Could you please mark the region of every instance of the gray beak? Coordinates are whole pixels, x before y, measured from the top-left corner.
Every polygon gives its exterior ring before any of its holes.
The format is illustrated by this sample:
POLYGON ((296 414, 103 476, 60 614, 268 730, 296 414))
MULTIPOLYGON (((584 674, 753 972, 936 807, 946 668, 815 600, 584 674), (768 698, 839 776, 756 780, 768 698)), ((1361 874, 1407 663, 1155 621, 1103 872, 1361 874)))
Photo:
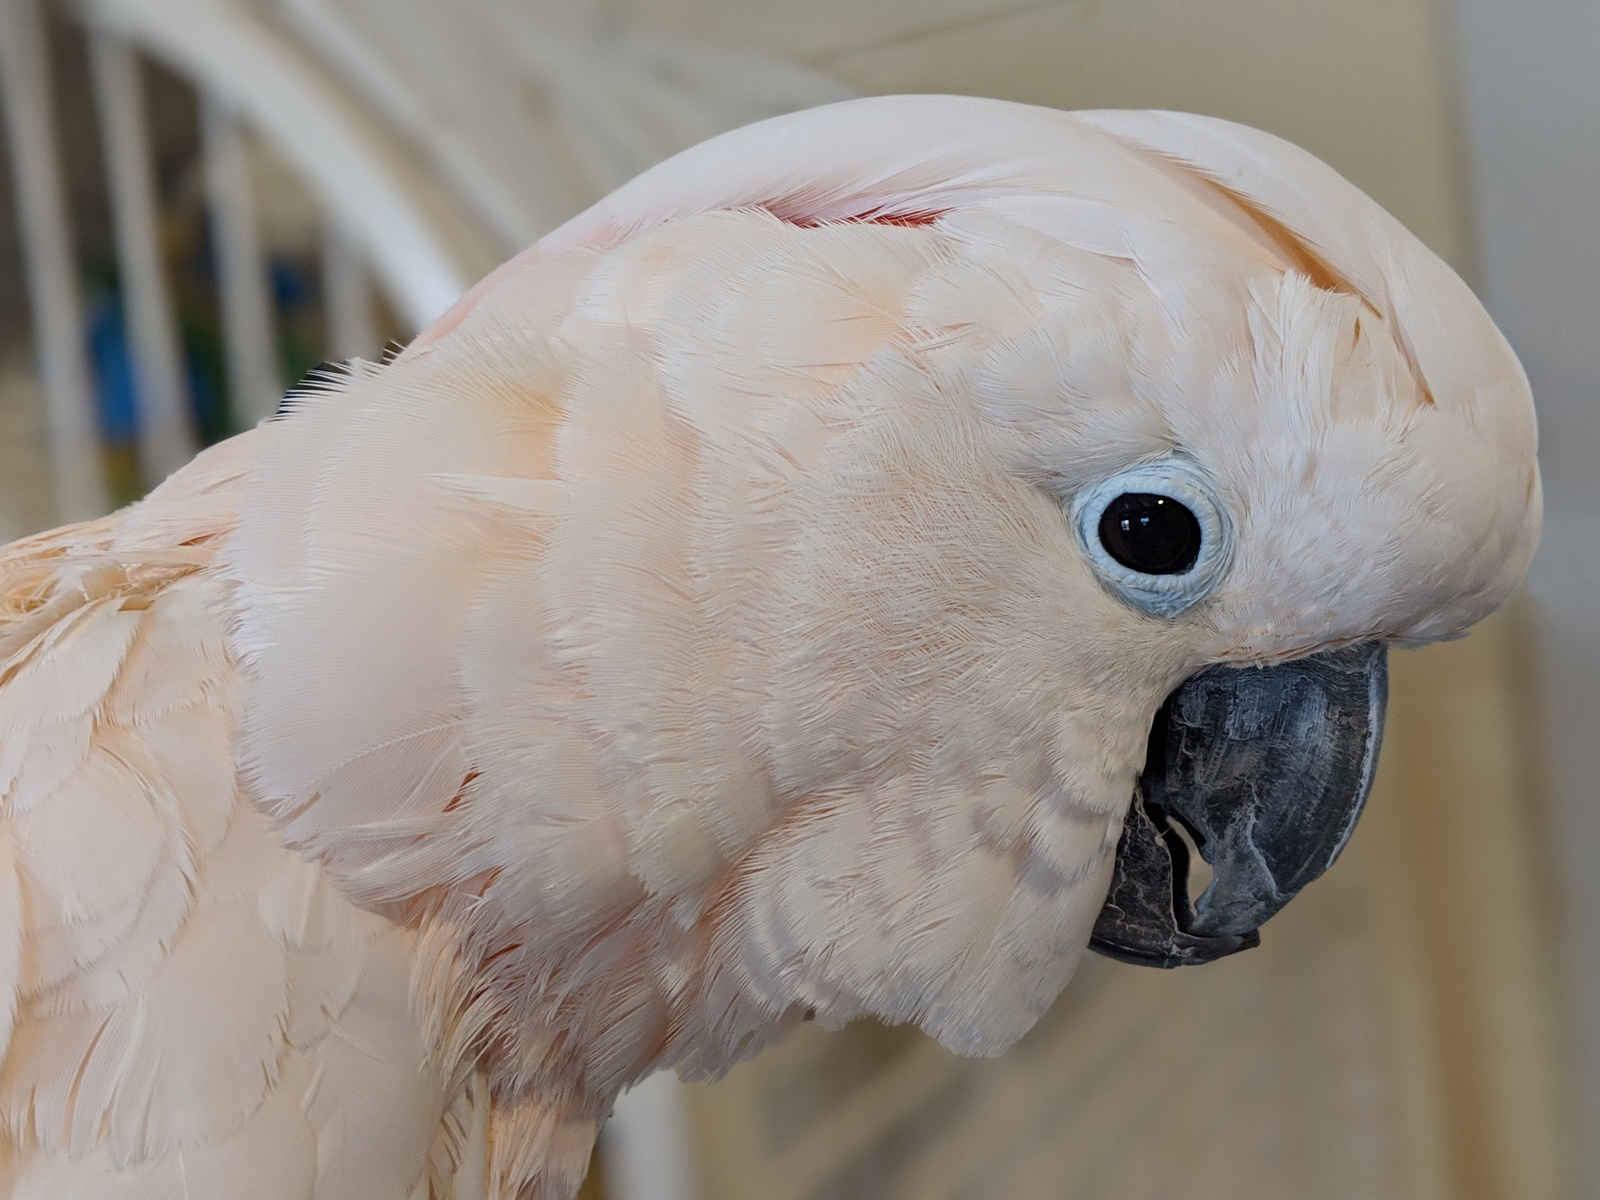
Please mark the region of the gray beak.
POLYGON ((1111 890, 1094 929, 1090 947, 1113 958, 1143 965, 1169 967, 1207 962, 1259 944, 1258 927, 1335 861, 1352 832, 1372 785, 1380 745, 1387 695, 1387 658, 1384 643, 1369 642, 1266 668, 1211 667, 1183 683, 1164 704, 1152 729, 1146 763, 1122 832, 1111 890), (1196 902, 1189 899, 1190 852, 1185 833, 1212 869, 1212 879, 1196 902))

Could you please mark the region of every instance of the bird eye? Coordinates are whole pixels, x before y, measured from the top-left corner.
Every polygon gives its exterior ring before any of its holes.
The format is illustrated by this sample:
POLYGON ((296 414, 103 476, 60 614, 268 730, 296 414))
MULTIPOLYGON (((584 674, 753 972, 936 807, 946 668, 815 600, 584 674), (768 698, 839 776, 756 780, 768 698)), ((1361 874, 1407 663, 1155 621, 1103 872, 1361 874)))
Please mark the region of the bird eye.
POLYGON ((1153 493, 1123 493, 1110 501, 1099 520, 1099 537, 1104 548, 1117 562, 1129 569, 1152 575, 1181 574, 1191 569, 1199 556, 1202 540, 1200 523, 1192 511, 1173 498, 1153 493))
POLYGON ((1128 603, 1155 616, 1172 617, 1198 602, 1216 586, 1231 559, 1232 525, 1206 473, 1192 460, 1175 457, 1130 468, 1081 491, 1073 500, 1072 513, 1079 540, 1092 568, 1105 586, 1128 603))

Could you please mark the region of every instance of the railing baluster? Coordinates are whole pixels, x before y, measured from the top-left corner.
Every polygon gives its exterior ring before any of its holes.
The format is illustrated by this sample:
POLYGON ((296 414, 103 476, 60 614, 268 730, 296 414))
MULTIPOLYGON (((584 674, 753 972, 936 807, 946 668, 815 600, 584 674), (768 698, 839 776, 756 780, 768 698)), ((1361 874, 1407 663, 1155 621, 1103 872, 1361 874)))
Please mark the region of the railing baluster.
POLYGON ((606 1192, 620 1200, 690 1200, 699 1193, 692 1156, 692 1138, 683 1085, 669 1072, 648 1077, 618 1099, 600 1140, 600 1154, 606 1174, 606 1192))
POLYGON ((163 264, 152 152, 138 62, 131 47, 113 34, 90 29, 90 60, 112 203, 124 312, 130 337, 139 406, 140 464, 145 483, 152 486, 189 460, 197 448, 168 284, 163 264))
POLYGON ((110 503, 96 426, 90 370, 87 362, 77 268, 55 136, 46 39, 39 0, 0 0, 0 77, 40 371, 45 404, 46 429, 59 517, 70 522, 104 514, 110 503))
POLYGON ((327 326, 327 357, 337 362, 354 358, 375 361, 381 350, 373 309, 373 297, 365 260, 360 248, 331 215, 327 213, 322 221, 321 262, 324 314, 327 326))
POLYGON ((244 424, 252 424, 274 413, 282 393, 270 286, 256 225, 244 131, 236 117, 213 98, 201 94, 201 123, 206 185, 217 266, 227 370, 235 414, 244 424))

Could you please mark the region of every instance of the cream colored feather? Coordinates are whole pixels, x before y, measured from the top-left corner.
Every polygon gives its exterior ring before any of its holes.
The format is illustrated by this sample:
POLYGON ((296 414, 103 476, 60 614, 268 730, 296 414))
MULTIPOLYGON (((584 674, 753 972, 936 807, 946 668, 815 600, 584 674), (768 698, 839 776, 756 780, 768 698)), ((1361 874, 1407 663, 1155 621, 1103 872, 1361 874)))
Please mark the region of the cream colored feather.
POLYGON ((1209 661, 1267 661, 1370 637, 1413 642, 1454 635, 1506 598, 1530 556, 1540 517, 1531 404, 1516 360, 1461 282, 1371 202, 1315 160, 1261 133, 1176 113, 1065 114, 961 98, 905 97, 837 105, 728 134, 650 171, 495 274, 392 364, 357 367, 277 420, 211 451, 127 513, 16 544, 0 556, 0 1193, 17 1197, 554 1200, 575 1191, 599 1125, 621 1088, 662 1066, 713 1076, 809 1010, 832 1025, 862 1014, 915 1022, 963 1053, 998 1053, 1023 1033, 1067 983, 1095 919, 1154 709, 1178 682, 1209 661), (1206 465, 1237 517, 1233 565, 1210 599, 1173 620, 1135 611, 1096 583, 1063 510, 1081 487, 1176 449, 1206 465))

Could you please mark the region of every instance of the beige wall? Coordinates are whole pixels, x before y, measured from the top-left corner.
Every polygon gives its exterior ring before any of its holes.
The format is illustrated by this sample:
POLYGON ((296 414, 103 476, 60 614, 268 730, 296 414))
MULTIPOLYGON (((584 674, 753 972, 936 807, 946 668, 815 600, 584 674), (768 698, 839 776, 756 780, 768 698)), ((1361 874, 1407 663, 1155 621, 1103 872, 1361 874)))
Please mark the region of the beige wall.
MULTIPOLYGON (((1470 259, 1446 41, 1435 0, 1060 0, 1028 3, 982 0, 633 0, 621 10, 631 19, 675 33, 754 48, 806 62, 868 93, 941 91, 988 95, 1063 108, 1146 107, 1187 109, 1250 123, 1295 141, 1323 157, 1372 194, 1458 267, 1470 259)), ((614 6, 609 0, 539 0, 568 16, 614 6)))
POLYGON ((1327 160, 1375 196, 1450 261, 1464 262, 1467 242, 1442 44, 1431 0, 1099 0, 1054 5, 855 52, 831 52, 814 61, 866 91, 970 91, 1063 108, 1148 107, 1194 110, 1255 125, 1295 141, 1327 160))
POLYGON ((1582 1003, 1568 1051, 1584 1089, 1584 1181, 1577 1194, 1600 1197, 1600 828, 1600 740, 1594 732, 1600 697, 1600 470, 1600 228, 1600 3, 1584 0, 1455 0, 1462 53, 1462 87, 1481 240, 1485 300, 1526 365, 1539 409, 1546 502, 1546 533, 1529 582, 1538 606, 1548 733, 1569 937, 1564 951, 1582 1003))

